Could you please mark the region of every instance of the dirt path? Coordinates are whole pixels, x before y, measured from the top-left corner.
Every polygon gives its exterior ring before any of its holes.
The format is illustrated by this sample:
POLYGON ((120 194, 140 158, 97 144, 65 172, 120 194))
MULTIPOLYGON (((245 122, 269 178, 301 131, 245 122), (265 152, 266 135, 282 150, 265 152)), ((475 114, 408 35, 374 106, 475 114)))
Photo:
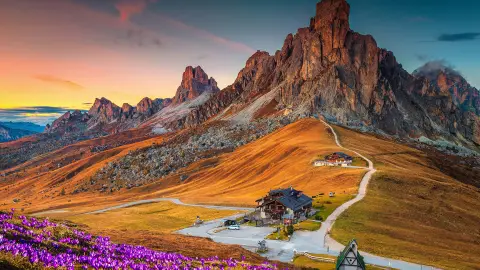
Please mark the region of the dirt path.
POLYGON ((255 208, 238 207, 218 206, 213 205, 193 204, 188 204, 183 202, 178 199, 174 198, 156 198, 152 199, 148 199, 131 202, 126 203, 106 208, 86 213, 84 214, 97 214, 119 209, 126 208, 138 205, 153 203, 158 202, 162 202, 166 201, 174 203, 178 205, 197 207, 201 207, 211 209, 223 210, 246 211, 253 211, 255 208))

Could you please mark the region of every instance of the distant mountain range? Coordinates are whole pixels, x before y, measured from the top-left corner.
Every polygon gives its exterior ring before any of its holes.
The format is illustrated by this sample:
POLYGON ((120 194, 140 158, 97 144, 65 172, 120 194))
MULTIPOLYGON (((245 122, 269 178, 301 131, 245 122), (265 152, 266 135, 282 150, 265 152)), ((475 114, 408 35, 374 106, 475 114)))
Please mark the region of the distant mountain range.
POLYGON ((154 132, 166 132, 199 125, 204 122, 215 120, 219 121, 248 122, 258 118, 291 114, 312 116, 317 115, 337 124, 390 137, 427 142, 435 142, 455 144, 478 150, 480 145, 480 93, 459 74, 449 68, 428 63, 411 74, 404 70, 392 52, 379 48, 373 36, 360 34, 351 30, 349 22, 350 6, 345 0, 323 0, 317 4, 315 17, 311 18, 309 27, 299 28, 298 33, 288 35, 281 49, 274 54, 258 51, 249 58, 233 84, 220 91, 214 79, 208 77, 201 67, 187 67, 183 75, 181 85, 172 99, 144 99, 135 107, 128 104, 119 107, 105 98, 97 99, 88 113, 68 112, 46 128, 48 133, 99 132, 114 133, 137 127, 149 128, 154 132))
POLYGON ((43 132, 45 128, 45 126, 42 126, 34 123, 28 122, 14 122, 8 121, 10 122, 0 122, 0 126, 1 125, 8 128, 22 130, 31 131, 37 133, 43 132))
POLYGON ((5 142, 19 139, 26 136, 32 135, 38 133, 43 132, 45 127, 40 126, 32 123, 26 122, 0 122, 0 142, 5 142))

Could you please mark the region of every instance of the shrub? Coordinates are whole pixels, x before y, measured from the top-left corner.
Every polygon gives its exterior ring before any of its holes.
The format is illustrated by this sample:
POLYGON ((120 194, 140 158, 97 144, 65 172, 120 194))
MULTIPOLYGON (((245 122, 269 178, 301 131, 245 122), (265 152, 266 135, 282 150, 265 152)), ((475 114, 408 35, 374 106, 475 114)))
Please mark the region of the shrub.
POLYGON ((294 227, 293 225, 289 225, 286 227, 286 231, 288 235, 292 235, 294 232, 294 227))
POLYGON ((323 221, 323 217, 319 215, 315 215, 315 220, 319 221, 323 221))

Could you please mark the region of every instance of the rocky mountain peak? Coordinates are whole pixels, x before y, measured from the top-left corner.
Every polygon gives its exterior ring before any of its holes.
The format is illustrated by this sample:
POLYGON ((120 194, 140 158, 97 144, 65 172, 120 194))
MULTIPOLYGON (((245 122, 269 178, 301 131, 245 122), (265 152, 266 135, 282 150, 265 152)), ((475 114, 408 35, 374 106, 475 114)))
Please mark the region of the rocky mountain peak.
POLYGON ((133 108, 130 104, 126 103, 124 103, 121 108, 122 112, 123 113, 127 113, 133 110, 133 108))
POLYGON ((156 112, 158 107, 158 104, 156 103, 151 99, 147 97, 145 97, 138 103, 136 107, 137 113, 149 116, 156 112))
POLYGON ((350 5, 344 0, 321 0, 316 7, 316 16, 311 21, 311 27, 317 31, 322 33, 322 37, 325 41, 328 50, 335 48, 340 48, 344 46, 345 39, 347 34, 350 29, 349 21, 350 5))
POLYGON ((90 125, 93 125, 101 123, 108 123, 115 120, 120 116, 121 112, 121 108, 116 105, 106 98, 102 97, 101 99, 96 98, 94 103, 88 112, 88 115, 92 118, 89 120, 95 123, 90 123, 90 125))
POLYGON ((185 70, 182 77, 182 81, 173 100, 173 104, 177 105, 188 100, 191 100, 199 96, 203 93, 207 91, 214 92, 218 92, 220 91, 214 78, 209 78, 203 69, 199 66, 193 68, 192 66, 188 66, 185 70))
POLYGON ((431 61, 426 63, 422 66, 414 71, 412 74, 416 77, 424 77, 430 80, 437 80, 440 76, 449 78, 455 80, 464 80, 460 73, 456 71, 451 67, 442 61, 431 61))
POLYGON ((94 116, 103 111, 104 110, 108 110, 112 112, 116 110, 119 110, 120 108, 109 100, 103 97, 101 98, 96 98, 94 103, 88 112, 89 115, 94 116))

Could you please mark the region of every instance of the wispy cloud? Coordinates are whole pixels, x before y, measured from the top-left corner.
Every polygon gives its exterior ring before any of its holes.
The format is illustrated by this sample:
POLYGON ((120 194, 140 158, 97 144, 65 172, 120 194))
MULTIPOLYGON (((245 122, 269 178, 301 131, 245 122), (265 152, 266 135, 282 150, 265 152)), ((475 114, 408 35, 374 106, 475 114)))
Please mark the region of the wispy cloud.
POLYGON ((216 35, 206 30, 195 27, 178 20, 176 20, 165 15, 161 15, 161 18, 170 24, 179 29, 190 32, 200 38, 205 38, 209 40, 218 44, 223 45, 235 50, 250 53, 257 51, 245 44, 235 41, 222 37, 216 35))
POLYGON ((418 60, 422 62, 426 62, 431 58, 427 55, 423 54, 417 54, 415 55, 417 59, 418 60))
POLYGON ((141 14, 145 9, 149 3, 153 3, 158 2, 155 0, 120 0, 115 4, 115 8, 119 11, 121 21, 129 21, 130 18, 134 15, 141 14))
POLYGON ((444 42, 453 42, 470 41, 475 40, 480 38, 480 32, 465 32, 465 33, 445 34, 438 36, 437 41, 444 42))
POLYGON ((68 108, 59 107, 43 106, 37 106, 33 107, 24 107, 4 109, 0 109, 0 121, 4 121, 21 122, 30 122, 42 125, 45 125, 52 122, 59 117, 69 110, 68 108))
POLYGON ((43 82, 54 84, 67 88, 74 90, 81 90, 85 88, 81 85, 72 81, 67 80, 59 78, 54 76, 42 74, 33 76, 34 78, 43 82))
POLYGON ((163 43, 158 36, 152 34, 142 29, 136 28, 131 28, 127 30, 125 35, 118 38, 118 41, 126 41, 128 45, 138 47, 144 47, 153 46, 158 48, 162 48, 163 47, 163 43))

